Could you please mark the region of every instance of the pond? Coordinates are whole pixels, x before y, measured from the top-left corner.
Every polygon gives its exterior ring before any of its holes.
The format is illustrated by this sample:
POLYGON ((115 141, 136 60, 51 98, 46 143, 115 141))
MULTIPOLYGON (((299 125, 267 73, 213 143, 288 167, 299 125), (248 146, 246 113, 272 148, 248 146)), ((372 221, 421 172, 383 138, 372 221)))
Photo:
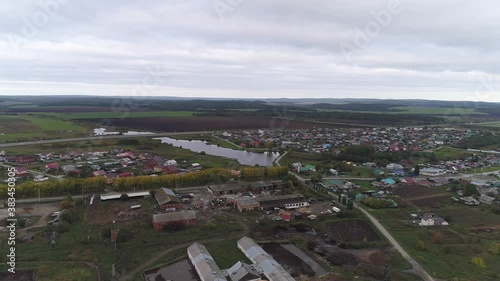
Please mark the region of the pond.
POLYGON ((236 150, 231 149, 217 146, 218 145, 209 144, 205 141, 195 140, 179 140, 166 137, 160 138, 153 138, 158 139, 163 143, 171 144, 176 147, 180 147, 186 149, 188 149, 194 152, 204 152, 209 155, 218 156, 229 158, 237 160, 240 164, 245 165, 253 166, 257 165, 262 166, 271 166, 275 159, 279 157, 279 153, 272 153, 268 152, 260 153, 251 152, 236 150))

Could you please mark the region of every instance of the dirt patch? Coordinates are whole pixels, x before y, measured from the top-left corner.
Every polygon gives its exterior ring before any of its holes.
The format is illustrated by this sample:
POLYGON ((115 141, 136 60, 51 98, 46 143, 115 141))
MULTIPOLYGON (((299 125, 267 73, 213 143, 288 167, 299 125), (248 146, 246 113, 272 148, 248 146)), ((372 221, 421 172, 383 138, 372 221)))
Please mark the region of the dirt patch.
POLYGON ((117 200, 107 201, 100 201, 99 199, 95 199, 93 205, 89 205, 87 209, 86 220, 87 224, 108 224, 114 221, 127 221, 145 219, 147 216, 147 210, 144 203, 145 203, 143 199, 130 199, 126 201, 117 200), (135 205, 141 205, 141 207, 134 209, 130 208, 135 205))
POLYGON ((347 251, 342 251, 342 250, 333 253, 326 258, 327 261, 336 266, 351 265, 355 265, 359 264, 359 260, 356 256, 351 253, 347 251))
POLYGON ((280 245, 281 244, 272 243, 262 245, 262 248, 268 253, 292 275, 292 277, 298 277, 302 275, 310 276, 311 277, 315 275, 315 273, 313 269, 303 261, 299 258, 280 245))
POLYGON ((15 275, 9 272, 0 272, 0 280, 5 281, 35 281, 35 270, 31 270, 29 271, 16 271, 15 275))
POLYGON ((329 224, 328 227, 329 235, 334 239, 338 241, 348 242, 355 241, 361 241, 365 240, 370 241, 379 241, 380 237, 373 229, 365 220, 345 220, 347 221, 334 222, 329 224))

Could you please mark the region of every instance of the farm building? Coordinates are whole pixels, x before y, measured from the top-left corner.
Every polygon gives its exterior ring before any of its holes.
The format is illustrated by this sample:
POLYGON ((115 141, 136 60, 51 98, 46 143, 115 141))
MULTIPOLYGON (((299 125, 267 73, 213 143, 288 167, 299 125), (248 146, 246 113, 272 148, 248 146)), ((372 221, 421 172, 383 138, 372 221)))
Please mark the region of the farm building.
POLYGON ((245 254, 248 259, 252 261, 259 270, 267 277, 269 281, 294 281, 295 279, 278 263, 266 252, 252 239, 248 237, 244 237, 237 241, 238 248, 245 254))
POLYGON ((166 213, 154 214, 152 220, 153 226, 155 231, 160 231, 166 226, 173 224, 181 224, 184 226, 195 226, 197 222, 196 215, 193 210, 188 210, 190 211, 186 211, 172 212, 166 213))
POLYGON ((227 270, 227 276, 233 281, 254 281, 261 280, 260 275, 258 271, 254 265, 249 265, 242 262, 237 262, 237 263, 227 270))
POLYGON ((450 224, 442 218, 431 213, 427 213, 422 216, 421 221, 419 224, 421 226, 446 226, 450 224))
POLYGON ((259 210, 260 208, 260 204, 255 198, 246 196, 242 196, 228 195, 226 198, 229 204, 231 205, 239 211, 241 212, 245 212, 259 210))
POLYGON ((205 246, 196 242, 187 248, 187 252, 189 259, 194 267, 201 281, 227 281, 226 277, 219 268, 213 258, 208 251, 205 246))
MULTIPOLYGON (((143 192, 129 192, 124 194, 127 194, 128 198, 134 198, 141 197, 145 198, 150 196, 150 192, 147 191, 143 192)), ((104 194, 100 196, 101 201, 112 200, 120 199, 122 195, 121 193, 116 193, 112 194, 104 194)))
POLYGON ((257 199, 263 209, 284 208, 293 208, 294 206, 298 208, 310 205, 305 198, 300 194, 294 194, 292 195, 270 196, 266 196, 258 198, 257 199))
POLYGON ((156 190, 155 194, 155 198, 161 210, 162 209, 178 209, 182 207, 182 204, 177 196, 173 191, 173 190, 166 188, 161 188, 156 190))

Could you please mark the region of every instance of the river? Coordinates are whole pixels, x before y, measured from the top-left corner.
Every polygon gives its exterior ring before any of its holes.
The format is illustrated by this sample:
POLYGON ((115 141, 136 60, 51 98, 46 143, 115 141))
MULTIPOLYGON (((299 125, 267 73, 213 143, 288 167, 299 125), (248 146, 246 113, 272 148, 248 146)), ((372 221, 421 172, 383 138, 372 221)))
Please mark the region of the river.
POLYGON ((267 152, 261 153, 249 152, 231 149, 217 146, 218 145, 209 144, 205 141, 195 140, 179 140, 166 137, 162 137, 153 139, 159 140, 163 143, 171 144, 176 147, 181 147, 198 153, 203 151, 209 155, 219 156, 233 159, 237 160, 240 164, 245 165, 253 166, 257 165, 262 166, 271 166, 275 159, 279 157, 279 153, 271 153, 267 152))

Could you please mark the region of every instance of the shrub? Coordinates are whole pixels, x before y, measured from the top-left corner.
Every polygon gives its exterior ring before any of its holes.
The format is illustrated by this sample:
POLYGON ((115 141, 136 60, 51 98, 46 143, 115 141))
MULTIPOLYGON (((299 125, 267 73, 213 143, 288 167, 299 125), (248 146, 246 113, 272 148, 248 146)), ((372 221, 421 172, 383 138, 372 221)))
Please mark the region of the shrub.
POLYGON ((437 244, 439 244, 443 243, 444 238, 444 234, 442 232, 438 231, 436 232, 434 232, 432 236, 432 243, 437 244))
POLYGON ((416 245, 416 249, 420 251, 425 251, 426 249, 425 244, 421 239, 416 245))
POLYGON ((70 201, 65 199, 66 200, 61 201, 59 204, 60 210, 68 209, 72 207, 73 205, 74 204, 70 201))
POLYGON ((490 254, 495 255, 500 255, 500 242, 495 242, 490 245, 489 250, 490 254))
POLYGON ((121 193, 120 200, 124 201, 128 200, 129 196, 125 193, 123 193, 122 195, 121 193))
POLYGON ((480 268, 485 268, 486 266, 483 258, 479 257, 473 257, 471 260, 472 264, 473 264, 480 268))
POLYGON ((69 224, 66 222, 61 222, 57 224, 55 228, 57 233, 59 234, 63 234, 64 233, 69 232, 70 228, 69 224))

